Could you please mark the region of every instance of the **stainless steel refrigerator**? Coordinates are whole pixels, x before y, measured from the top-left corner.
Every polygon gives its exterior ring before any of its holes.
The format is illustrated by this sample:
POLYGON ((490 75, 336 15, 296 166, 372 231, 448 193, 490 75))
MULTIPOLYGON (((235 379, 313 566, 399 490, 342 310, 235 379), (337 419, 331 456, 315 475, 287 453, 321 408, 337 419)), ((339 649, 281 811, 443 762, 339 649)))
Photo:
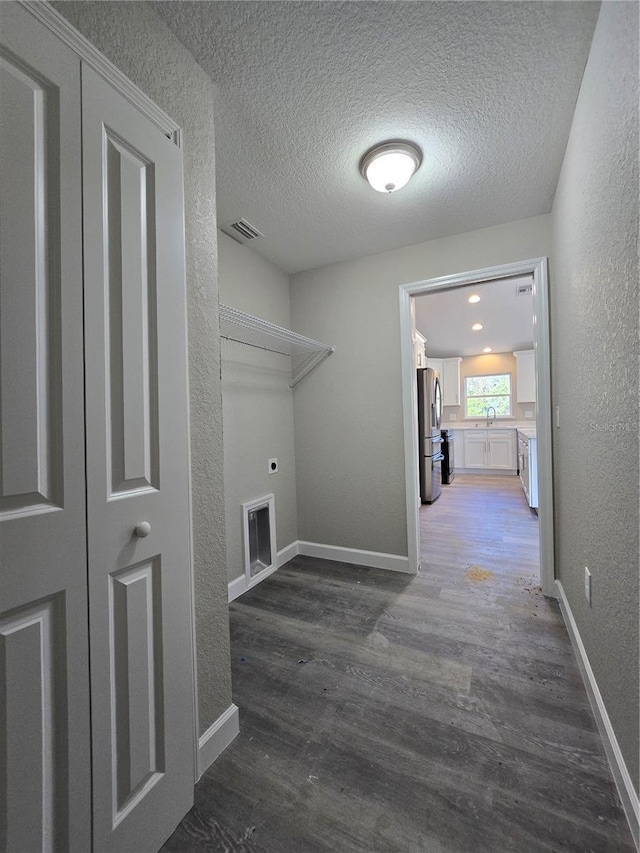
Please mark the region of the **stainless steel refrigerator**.
POLYGON ((442 439, 440 426, 442 409, 441 389, 438 372, 431 368, 417 369, 418 432, 419 446, 418 450, 419 466, 420 495, 422 503, 432 503, 440 495, 442 482, 441 465, 444 456, 441 451, 442 439))

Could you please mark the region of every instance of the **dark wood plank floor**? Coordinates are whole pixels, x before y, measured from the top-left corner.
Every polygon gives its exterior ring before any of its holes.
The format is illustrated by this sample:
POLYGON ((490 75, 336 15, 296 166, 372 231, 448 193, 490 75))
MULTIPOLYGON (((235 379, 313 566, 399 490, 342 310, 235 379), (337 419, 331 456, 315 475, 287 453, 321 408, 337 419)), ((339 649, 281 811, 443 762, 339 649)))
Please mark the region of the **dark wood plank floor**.
POLYGON ((241 734, 196 786, 196 805, 162 850, 168 853, 233 851, 239 853, 533 853, 548 851, 631 853, 634 849, 559 609, 541 595, 538 584, 537 517, 528 508, 516 478, 458 477, 433 506, 421 508, 422 570, 418 578, 299 556, 230 606, 235 701, 240 708, 241 734))

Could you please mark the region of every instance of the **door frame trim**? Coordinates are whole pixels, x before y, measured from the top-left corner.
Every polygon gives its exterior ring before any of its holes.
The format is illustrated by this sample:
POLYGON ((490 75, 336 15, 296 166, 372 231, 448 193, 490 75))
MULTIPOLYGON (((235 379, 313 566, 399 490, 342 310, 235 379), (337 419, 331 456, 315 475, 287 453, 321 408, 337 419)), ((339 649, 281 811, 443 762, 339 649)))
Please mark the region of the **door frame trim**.
POLYGON ((534 349, 536 356, 536 418, 538 449, 539 530, 540 552, 540 577, 542 590, 545 596, 556 598, 554 548, 551 380, 548 274, 548 258, 542 257, 400 285, 399 300, 401 343, 402 401, 403 411, 408 555, 410 572, 417 573, 419 568, 418 467, 418 441, 416 417, 416 384, 413 380, 414 363, 412 335, 414 322, 412 297, 495 280, 531 274, 533 281, 534 349))
POLYGON ((153 123, 170 139, 181 148, 181 127, 157 105, 114 64, 106 57, 60 13, 44 0, 19 0, 20 5, 43 23, 69 47, 74 51, 82 61, 86 62, 115 89, 153 123))

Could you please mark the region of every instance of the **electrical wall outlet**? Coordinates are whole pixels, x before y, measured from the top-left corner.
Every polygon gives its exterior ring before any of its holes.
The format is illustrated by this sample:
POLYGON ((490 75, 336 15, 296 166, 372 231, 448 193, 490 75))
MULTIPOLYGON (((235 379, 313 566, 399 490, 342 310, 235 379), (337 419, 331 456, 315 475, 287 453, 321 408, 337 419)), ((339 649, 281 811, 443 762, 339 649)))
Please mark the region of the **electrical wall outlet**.
POLYGON ((268 470, 270 474, 274 474, 278 472, 278 458, 272 458, 268 460, 268 470))
POLYGON ((533 411, 529 410, 526 410, 525 413, 525 419, 532 419, 533 417, 533 411))
POLYGON ((457 420, 457 415, 456 413, 452 413, 451 415, 450 413, 449 419, 450 421, 454 421, 457 420))
POLYGON ((590 607, 592 602, 591 595, 591 579, 592 577, 589 568, 585 566, 584 569, 584 587, 585 597, 590 607))

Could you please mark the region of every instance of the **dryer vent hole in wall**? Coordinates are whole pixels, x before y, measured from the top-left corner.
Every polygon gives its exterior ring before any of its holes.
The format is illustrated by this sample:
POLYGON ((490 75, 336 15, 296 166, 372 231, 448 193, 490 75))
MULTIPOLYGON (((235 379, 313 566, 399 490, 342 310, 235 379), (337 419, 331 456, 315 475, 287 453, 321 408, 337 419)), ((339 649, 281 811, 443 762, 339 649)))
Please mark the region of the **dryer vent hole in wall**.
POLYGON ((258 576, 273 569, 275 562, 275 545, 276 541, 275 526, 275 495, 268 495, 242 505, 242 516, 243 520, 245 576, 248 585, 259 580, 258 576))
POLYGON ((269 506, 265 507, 249 512, 248 519, 249 547, 249 564, 251 578, 272 564, 269 517, 269 506))

